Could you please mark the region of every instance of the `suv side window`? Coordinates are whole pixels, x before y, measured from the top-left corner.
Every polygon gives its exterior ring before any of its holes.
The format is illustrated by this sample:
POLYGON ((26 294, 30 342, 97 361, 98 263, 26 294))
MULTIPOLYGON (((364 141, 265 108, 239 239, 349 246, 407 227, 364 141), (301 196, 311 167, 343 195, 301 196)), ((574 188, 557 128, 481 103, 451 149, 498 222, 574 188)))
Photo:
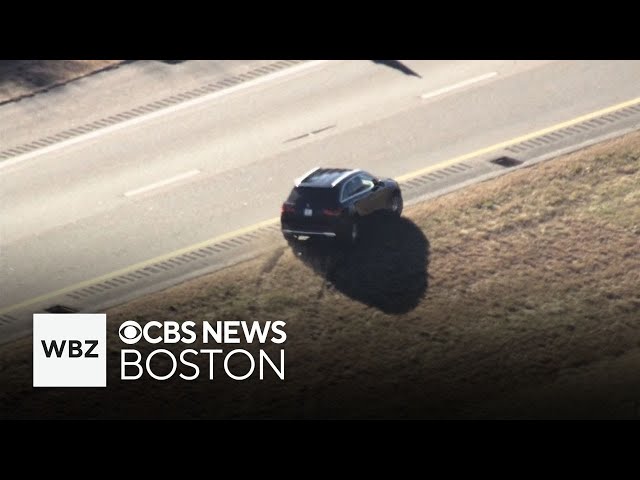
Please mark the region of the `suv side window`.
POLYGON ((374 187, 374 177, 368 174, 363 172, 358 175, 360 177, 362 186, 362 190, 365 191, 374 187))
POLYGON ((359 184, 358 179, 357 177, 354 177, 347 182, 342 189, 341 200, 342 201, 352 196, 354 193, 359 184))
POLYGON ((373 176, 368 175, 363 173, 357 175, 346 183, 343 188, 341 198, 342 202, 343 201, 357 194, 365 192, 373 188, 374 184, 373 176))

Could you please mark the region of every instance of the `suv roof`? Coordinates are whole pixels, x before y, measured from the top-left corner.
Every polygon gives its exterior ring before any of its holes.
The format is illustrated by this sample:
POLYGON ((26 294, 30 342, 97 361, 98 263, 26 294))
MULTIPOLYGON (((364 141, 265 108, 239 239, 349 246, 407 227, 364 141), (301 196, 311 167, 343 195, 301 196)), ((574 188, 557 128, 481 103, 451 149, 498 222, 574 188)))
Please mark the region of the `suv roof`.
POLYGON ((329 168, 322 168, 316 167, 297 179, 296 178, 295 185, 297 187, 308 187, 331 188, 335 186, 348 177, 353 174, 360 171, 359 169, 329 168))

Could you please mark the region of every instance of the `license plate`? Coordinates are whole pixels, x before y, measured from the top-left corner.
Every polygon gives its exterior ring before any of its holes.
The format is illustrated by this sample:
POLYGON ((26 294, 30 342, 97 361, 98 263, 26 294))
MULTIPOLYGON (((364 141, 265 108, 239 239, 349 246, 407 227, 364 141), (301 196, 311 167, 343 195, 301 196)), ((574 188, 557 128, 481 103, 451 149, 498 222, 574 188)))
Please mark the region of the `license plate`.
POLYGON ((304 210, 304 216, 312 216, 312 209, 306 208, 304 210))

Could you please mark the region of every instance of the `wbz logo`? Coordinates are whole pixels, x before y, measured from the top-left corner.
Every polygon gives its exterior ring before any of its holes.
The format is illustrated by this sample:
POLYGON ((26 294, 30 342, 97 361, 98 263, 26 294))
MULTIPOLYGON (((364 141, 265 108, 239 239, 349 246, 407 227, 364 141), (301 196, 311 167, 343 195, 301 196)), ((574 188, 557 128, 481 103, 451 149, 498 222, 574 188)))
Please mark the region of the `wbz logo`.
POLYGON ((34 314, 33 325, 33 387, 106 387, 106 314, 34 314))
MULTIPOLYGON (((99 358, 98 353, 92 353, 98 344, 98 340, 88 340, 84 341, 84 345, 89 345, 90 348, 84 352, 82 348, 83 342, 78 340, 68 340, 68 356, 71 358, 77 358, 83 356, 87 358, 99 358)), ((59 345, 56 340, 52 340, 48 346, 45 339, 41 341, 46 357, 50 358, 54 352, 56 357, 60 358, 64 355, 65 347, 67 344, 67 340, 63 340, 59 345)))

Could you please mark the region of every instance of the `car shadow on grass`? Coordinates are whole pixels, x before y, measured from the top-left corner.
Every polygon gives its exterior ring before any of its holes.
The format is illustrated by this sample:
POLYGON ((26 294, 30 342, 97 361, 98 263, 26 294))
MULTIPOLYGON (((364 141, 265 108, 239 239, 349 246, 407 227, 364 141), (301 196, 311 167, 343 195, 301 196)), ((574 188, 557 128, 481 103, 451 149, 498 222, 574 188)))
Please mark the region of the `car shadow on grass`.
POLYGON ((421 230, 409 219, 381 212, 360 221, 360 241, 353 247, 342 247, 332 239, 314 238, 301 241, 293 241, 289 244, 295 256, 328 281, 333 287, 353 299, 391 314, 402 314, 414 309, 427 292, 428 283, 429 241, 421 230))

